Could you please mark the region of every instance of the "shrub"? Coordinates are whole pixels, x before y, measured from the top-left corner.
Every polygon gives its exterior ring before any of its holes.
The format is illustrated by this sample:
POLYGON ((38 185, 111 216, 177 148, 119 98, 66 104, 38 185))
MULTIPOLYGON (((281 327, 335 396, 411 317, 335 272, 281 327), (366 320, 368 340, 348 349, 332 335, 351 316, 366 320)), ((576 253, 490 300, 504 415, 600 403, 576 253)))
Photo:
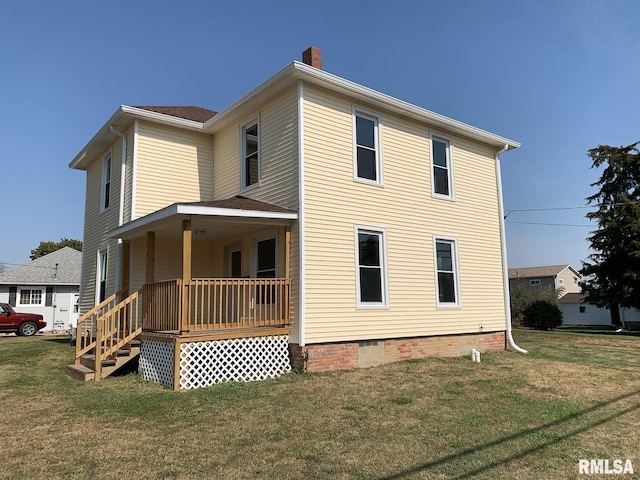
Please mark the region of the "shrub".
POLYGON ((562 313, 557 305, 544 301, 536 301, 523 310, 523 322, 525 327, 527 327, 539 330, 547 330, 556 328, 562 324, 562 313))

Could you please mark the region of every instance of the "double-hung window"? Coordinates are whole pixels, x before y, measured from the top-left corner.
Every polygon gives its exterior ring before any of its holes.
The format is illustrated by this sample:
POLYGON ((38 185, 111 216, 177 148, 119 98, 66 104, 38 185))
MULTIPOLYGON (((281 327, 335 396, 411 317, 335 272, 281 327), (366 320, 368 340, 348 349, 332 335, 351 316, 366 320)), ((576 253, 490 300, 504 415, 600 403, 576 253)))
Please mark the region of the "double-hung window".
POLYGON ((453 199, 452 163, 451 154, 451 141, 445 138, 436 136, 431 136, 431 143, 432 169, 433 174, 432 183, 432 192, 434 196, 443 197, 453 199))
POLYGON ((357 227, 356 232, 357 256, 356 254, 357 272, 358 305, 362 307, 371 306, 388 306, 388 286, 386 268, 386 240, 385 230, 371 227, 357 227))
POLYGON ((21 288, 19 296, 19 305, 44 305, 43 289, 27 289, 21 288))
POLYGON ((258 184, 260 177, 260 147, 259 124, 257 118, 242 126, 242 151, 241 174, 241 186, 242 190, 258 184))
POLYGON ((101 211, 105 210, 109 207, 110 203, 111 185, 111 153, 109 153, 103 158, 102 181, 101 211))
POLYGON ((459 291, 459 281, 456 240, 451 238, 435 238, 436 273, 438 302, 438 306, 460 306, 459 291))
POLYGON ((97 268, 96 277, 96 303, 102 303, 106 298, 107 270, 107 251, 106 247, 98 250, 97 268))
POLYGON ((354 109, 354 137, 355 171, 355 178, 367 182, 378 184, 382 184, 379 126, 380 122, 377 116, 363 113, 354 109))

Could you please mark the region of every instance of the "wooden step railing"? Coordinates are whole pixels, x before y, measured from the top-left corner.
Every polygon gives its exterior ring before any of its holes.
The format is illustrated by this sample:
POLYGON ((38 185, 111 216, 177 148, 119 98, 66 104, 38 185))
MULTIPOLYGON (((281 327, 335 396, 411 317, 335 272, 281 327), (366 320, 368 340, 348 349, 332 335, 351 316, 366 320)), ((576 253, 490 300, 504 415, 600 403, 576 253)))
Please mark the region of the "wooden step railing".
POLYGON ((77 330, 75 364, 80 364, 80 358, 93 350, 95 354, 95 381, 100 381, 102 361, 110 357, 136 337, 142 332, 142 320, 140 300, 140 292, 137 291, 117 303, 121 291, 111 296, 78 319, 77 330))

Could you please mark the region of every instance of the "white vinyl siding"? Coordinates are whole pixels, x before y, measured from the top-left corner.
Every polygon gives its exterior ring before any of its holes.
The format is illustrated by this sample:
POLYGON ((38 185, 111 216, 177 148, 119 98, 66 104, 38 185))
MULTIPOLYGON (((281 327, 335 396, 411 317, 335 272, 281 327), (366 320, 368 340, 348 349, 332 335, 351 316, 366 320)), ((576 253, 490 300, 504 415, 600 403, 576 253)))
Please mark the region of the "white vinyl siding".
POLYGON ((431 144, 431 127, 381 110, 384 121, 384 188, 374 188, 362 182, 354 182, 353 163, 353 115, 351 99, 305 84, 304 114, 305 192, 305 343, 468 333, 483 331, 501 331, 505 329, 504 292, 500 236, 500 218, 496 187, 495 148, 451 134, 452 152, 456 162, 456 202, 444 202, 432 196, 432 175, 429 163, 431 144), (358 309, 355 300, 357 296, 354 225, 384 225, 386 231, 389 308, 358 309), (458 262, 462 266, 459 279, 464 299, 461 308, 438 308, 433 246, 433 234, 444 232, 458 239, 458 262))

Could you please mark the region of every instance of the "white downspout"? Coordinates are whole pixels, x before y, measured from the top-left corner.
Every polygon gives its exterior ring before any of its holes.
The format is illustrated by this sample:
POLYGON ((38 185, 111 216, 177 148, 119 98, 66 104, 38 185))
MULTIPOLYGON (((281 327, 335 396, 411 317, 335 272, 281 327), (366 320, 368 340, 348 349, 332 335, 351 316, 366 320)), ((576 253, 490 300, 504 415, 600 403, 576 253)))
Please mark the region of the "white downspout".
MULTIPOLYGON (((127 147, 126 136, 125 134, 116 130, 112 124, 109 130, 114 134, 120 136, 122 140, 121 162, 120 189, 119 213, 118 222, 118 227, 123 226, 124 210, 124 191, 126 175, 126 151, 127 147)), ((122 238, 118 238, 118 245, 116 261, 116 267, 115 290, 117 293, 120 289, 121 267, 122 238)))
POLYGON ((508 145, 506 145, 498 151, 495 156, 495 160, 497 180, 497 185, 500 220, 500 228, 502 251, 503 275, 506 324, 506 332, 509 344, 515 351, 522 353, 528 353, 527 351, 516 345, 512 335, 512 324, 508 273, 507 252, 506 241, 505 220, 503 202, 501 174, 499 155, 508 150, 508 145))

